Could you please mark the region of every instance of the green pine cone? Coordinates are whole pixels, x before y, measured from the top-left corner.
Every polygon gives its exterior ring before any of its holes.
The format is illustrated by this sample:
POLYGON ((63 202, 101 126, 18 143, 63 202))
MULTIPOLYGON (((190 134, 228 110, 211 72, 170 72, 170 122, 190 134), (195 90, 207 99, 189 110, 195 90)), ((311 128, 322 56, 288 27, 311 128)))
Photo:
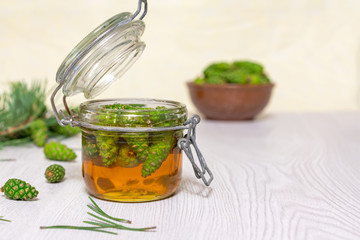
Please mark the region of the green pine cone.
POLYGON ((57 164, 53 164, 48 167, 45 172, 45 178, 51 183, 56 183, 61 182, 65 175, 65 170, 62 166, 57 164))
POLYGON ((102 158, 105 166, 109 166, 117 160, 118 152, 119 150, 119 146, 117 137, 113 135, 108 136, 100 134, 97 134, 96 139, 96 143, 99 150, 99 154, 102 158))
POLYGON ((142 176, 145 177, 149 176, 158 169, 161 165, 163 161, 165 161, 171 149, 174 144, 174 137, 172 133, 169 133, 157 138, 153 145, 151 145, 148 149, 149 152, 148 157, 145 161, 143 165, 142 172, 142 176))
POLYGON ((148 158, 149 148, 149 143, 148 145, 149 138, 149 134, 147 133, 137 133, 133 134, 122 134, 121 137, 125 139, 125 140, 128 144, 133 150, 136 154, 137 157, 139 161, 143 162, 148 158))
POLYGON ((120 148, 119 153, 119 154, 116 164, 122 167, 130 168, 138 166, 141 162, 137 157, 137 155, 135 151, 130 147, 126 145, 124 145, 120 148))
POLYGON ((1 189, 1 192, 4 192, 6 196, 10 198, 10 199, 19 200, 29 200, 34 198, 38 196, 38 191, 33 187, 29 184, 24 181, 17 179, 13 178, 8 180, 1 189))
MULTIPOLYGON (((117 137, 114 135, 109 135, 104 131, 97 131, 96 144, 103 159, 104 164, 108 166, 117 161, 117 165, 125 167, 134 167, 143 162, 142 174, 143 178, 149 176, 160 167, 163 161, 165 161, 174 144, 175 139, 172 133, 164 134, 159 137, 154 137, 154 134, 150 134, 146 132, 140 133, 124 133, 117 137), (130 148, 118 144, 121 139, 125 140, 130 148), (152 143, 149 141, 154 138, 152 143)), ((115 126, 131 128, 134 127, 167 127, 176 126, 184 122, 187 119, 180 119, 172 114, 168 113, 172 111, 164 106, 158 106, 155 108, 147 107, 142 104, 116 104, 105 105, 102 112, 97 116, 98 124, 106 126, 115 126)))
POLYGON ((75 153, 69 148, 65 145, 64 145, 59 142, 50 142, 46 144, 44 148, 44 152, 47 159, 53 160, 66 161, 71 161, 75 159, 77 157, 75 153))
MULTIPOLYGON (((146 107, 141 104, 115 104, 109 105, 104 105, 104 113, 98 116, 99 121, 106 125, 112 126, 133 127, 162 127, 175 126, 179 124, 179 119, 172 119, 168 117, 169 109, 163 106, 158 106, 155 108, 146 107), (113 109, 124 110, 131 110, 127 112, 113 112, 112 108, 113 109), (140 115, 138 111, 144 111, 149 113, 140 115)), ((183 122, 187 119, 182 119, 183 122)))
POLYGON ((263 74, 263 66, 257 63, 248 61, 235 61, 232 65, 238 69, 242 69, 245 70, 250 73, 255 74, 263 74))
POLYGON ((42 119, 38 119, 31 123, 31 134, 33 141, 36 145, 40 147, 44 146, 48 137, 47 133, 48 129, 44 120, 42 119))
POLYGON ((70 125, 66 125, 65 127, 59 126, 61 125, 56 125, 53 129, 53 131, 57 133, 66 137, 70 137, 75 135, 81 132, 81 129, 78 127, 73 127, 70 125))
POLYGON ((232 71, 224 73, 224 77, 227 82, 230 83, 243 84, 247 84, 249 81, 249 73, 246 71, 241 69, 237 69, 232 71))
POLYGON ((97 140, 88 138, 86 140, 83 136, 82 141, 82 151, 84 155, 85 156, 89 158, 95 158, 99 156, 99 150, 96 144, 96 141, 97 140))

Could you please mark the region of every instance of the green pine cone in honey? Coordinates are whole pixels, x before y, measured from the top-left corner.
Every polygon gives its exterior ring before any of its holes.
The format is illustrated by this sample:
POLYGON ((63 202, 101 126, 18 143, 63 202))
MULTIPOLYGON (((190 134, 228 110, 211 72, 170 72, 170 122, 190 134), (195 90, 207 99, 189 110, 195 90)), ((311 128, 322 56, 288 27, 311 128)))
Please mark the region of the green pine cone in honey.
POLYGON ((65 168, 60 165, 56 164, 53 164, 48 167, 45 172, 45 178, 51 183, 57 183, 63 180, 63 179, 65 175, 65 168))
POLYGON ((37 146, 42 147, 44 146, 48 137, 47 133, 48 131, 47 125, 43 119, 38 119, 31 123, 31 134, 33 141, 37 146))
POLYGON ((97 158, 99 155, 99 150, 96 143, 96 139, 90 138, 84 138, 83 136, 82 141, 82 149, 83 155, 89 158, 97 158))
POLYGON ((143 165, 142 172, 142 176, 145 177, 149 176, 158 169, 161 165, 166 159, 170 152, 174 144, 174 135, 171 133, 163 133, 160 137, 156 137, 156 141, 150 146, 148 150, 149 152, 148 157, 145 161, 143 165))
MULTIPOLYGON (((166 159, 174 144, 175 138, 173 134, 166 134, 153 138, 154 134, 146 132, 134 133, 122 133, 117 140, 114 133, 106 138, 99 137, 99 133, 105 131, 98 131, 97 141, 97 145, 104 160, 104 164, 108 166, 113 163, 117 154, 117 165, 128 167, 136 166, 140 163, 143 163, 142 176, 147 177, 157 170, 166 159), (128 147, 119 144, 122 139, 126 141, 128 147), (130 158, 125 157, 126 155, 130 158)), ((170 127, 179 125, 179 122, 183 123, 186 119, 180 119, 172 114, 168 114, 170 110, 162 106, 158 106, 155 108, 147 107, 141 104, 116 104, 105 105, 102 111, 98 116, 98 123, 105 126, 114 126, 130 128, 143 127, 170 127)))
POLYGON ((74 160, 77 156, 72 149, 68 148, 66 145, 62 144, 59 142, 50 142, 46 144, 44 148, 44 152, 47 159, 53 160, 66 161, 70 161, 74 160))
POLYGON ((136 152, 131 147, 127 145, 124 145, 120 148, 118 158, 116 163, 118 164, 116 165, 123 167, 130 168, 138 166, 141 162, 137 156, 136 152))
MULTIPOLYGON (((158 106, 154 108, 146 107, 142 104, 116 104, 106 105, 104 107, 104 113, 99 116, 99 120, 103 123, 109 126, 134 127, 163 127, 174 126, 179 123, 179 119, 168 115, 169 109, 163 106, 158 106), (114 112, 113 109, 118 110, 124 110, 128 112, 114 112), (138 113, 142 112, 142 114, 138 113)), ((183 122, 187 119, 182 119, 183 122)))
POLYGON ((115 162, 116 162, 118 154, 119 149, 118 138, 114 135, 103 135, 102 133, 98 133, 97 135, 96 133, 96 143, 99 150, 99 154, 102 158, 105 166, 109 166, 115 162))
MULTIPOLYGON (((98 116, 98 120, 104 125, 108 126, 112 126, 133 127, 142 126, 148 122, 149 122, 148 116, 146 117, 137 116, 135 111, 134 114, 125 114, 121 112, 116 112, 111 109, 137 110, 143 105, 131 104, 133 105, 112 104, 114 105, 104 105, 104 112, 98 116)), ((96 136, 97 146, 99 149, 100 155, 102 158, 105 166, 109 166, 116 161, 120 162, 118 157, 120 153, 119 152, 120 146, 118 142, 119 139, 114 134, 110 134, 103 131, 99 131, 95 134, 96 136)), ((136 153, 137 157, 141 160, 145 160, 147 153, 147 146, 148 133, 141 133, 134 136, 133 134, 127 135, 125 134, 120 136, 123 138, 129 143, 131 142, 133 149, 136 153), (131 141, 136 138, 136 141, 131 141)), ((122 165, 127 165, 127 162, 122 165)))
POLYGON ((4 192, 7 197, 11 199, 18 200, 29 200, 37 197, 39 192, 33 187, 28 183, 19 179, 17 179, 13 178, 8 180, 1 189, 1 192, 4 192))
POLYGON ((149 150, 149 133, 130 133, 126 134, 122 134, 121 137, 125 139, 128 144, 129 148, 130 146, 136 154, 137 157, 139 161, 143 162, 148 158, 149 150))

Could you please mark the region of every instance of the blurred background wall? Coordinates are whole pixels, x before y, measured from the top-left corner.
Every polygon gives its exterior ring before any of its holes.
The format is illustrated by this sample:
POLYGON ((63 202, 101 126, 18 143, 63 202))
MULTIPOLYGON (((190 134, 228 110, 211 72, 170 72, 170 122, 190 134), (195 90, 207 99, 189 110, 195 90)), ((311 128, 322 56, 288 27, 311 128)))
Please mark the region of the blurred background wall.
MULTIPOLYGON (((145 19, 147 25, 143 38, 147 45, 145 52, 127 73, 100 96, 101 98, 114 97, 144 97, 170 99, 186 103, 191 112, 195 111, 188 94, 185 82, 194 79, 207 64, 216 61, 231 61, 237 59, 255 60, 263 64, 268 74, 276 85, 275 92, 266 112, 293 111, 355 110, 359 108, 358 100, 360 60, 359 42, 360 22, 360 0, 207 0, 149 0, 149 11, 145 19)), ((133 12, 137 6, 137 0, 74 0, 68 1, 30 0, 0 0, 0 91, 5 90, 6 82, 17 80, 48 79, 48 89, 54 86, 56 70, 70 50, 89 32, 108 18, 120 12, 127 11, 133 12)), ((75 97, 73 103, 84 101, 83 97, 75 97)))

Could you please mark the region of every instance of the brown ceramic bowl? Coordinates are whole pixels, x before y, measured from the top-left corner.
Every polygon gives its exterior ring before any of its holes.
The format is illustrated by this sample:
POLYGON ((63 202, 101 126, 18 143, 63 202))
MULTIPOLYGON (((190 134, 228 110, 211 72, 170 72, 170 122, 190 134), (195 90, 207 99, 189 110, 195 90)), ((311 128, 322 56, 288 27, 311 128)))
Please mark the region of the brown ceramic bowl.
POLYGON ((188 82, 187 85, 189 89, 191 98, 197 109, 209 119, 222 120, 248 120, 252 119, 263 110, 269 101, 274 84, 270 83, 269 84, 253 85, 225 84, 220 85, 208 84, 196 84, 192 82, 188 82))

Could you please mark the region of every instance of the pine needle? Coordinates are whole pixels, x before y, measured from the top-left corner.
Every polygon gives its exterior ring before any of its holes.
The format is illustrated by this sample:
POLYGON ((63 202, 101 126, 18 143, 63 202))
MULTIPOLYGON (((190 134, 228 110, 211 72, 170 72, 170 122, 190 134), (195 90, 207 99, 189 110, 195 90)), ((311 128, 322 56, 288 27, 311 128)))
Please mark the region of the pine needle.
POLYGON ((157 228, 156 227, 138 228, 131 228, 125 227, 121 225, 115 224, 116 225, 110 224, 109 224, 101 222, 87 221, 83 221, 83 223, 85 223, 97 226, 104 228, 114 228, 124 230, 141 231, 147 231, 153 229, 157 228))
MULTIPOLYGON (((105 224, 103 223, 102 222, 103 226, 112 226, 110 227, 124 230, 139 231, 148 231, 148 230, 156 228, 156 227, 137 228, 130 228, 120 225, 109 220, 103 219, 105 218, 100 217, 88 212, 88 214, 102 221, 106 222, 105 224), (106 224, 107 223, 109 224, 106 224)), ((99 222, 100 224, 102 223, 100 222, 99 222)))
POLYGON ((118 234, 113 232, 107 231, 101 229, 115 229, 135 231, 149 231, 156 228, 157 227, 136 228, 132 228, 126 227, 115 222, 112 221, 131 223, 131 221, 129 220, 122 219, 113 217, 103 211, 90 196, 89 198, 93 204, 93 205, 88 204, 87 206, 91 209, 91 210, 97 214, 95 214, 88 212, 86 213, 93 217, 97 219, 93 221, 83 221, 83 223, 93 225, 92 227, 82 226, 59 225, 49 226, 43 226, 39 228, 42 229, 68 229, 85 230, 101 232, 113 234, 118 234))
POLYGON ((0 217, 0 221, 12 222, 11 221, 11 220, 4 219, 1 215, 0 217))
POLYGON ((110 219, 121 222, 130 223, 132 222, 129 220, 117 218, 112 217, 107 214, 97 205, 93 199, 89 196, 89 198, 94 205, 95 206, 89 205, 87 205, 89 208, 100 215, 101 215, 110 219))
POLYGON ((0 151, 3 147, 10 146, 14 146, 23 145, 29 143, 33 142, 32 141, 31 137, 23 137, 25 138, 13 139, 1 139, 0 146, 0 151))
POLYGON ((118 234, 113 232, 102 230, 100 229, 104 227, 89 227, 77 226, 59 225, 55 225, 53 226, 41 226, 40 229, 67 229, 84 230, 93 231, 107 233, 115 235, 119 235, 118 234))
POLYGON ((5 159, 0 159, 0 162, 6 162, 10 161, 14 161, 17 159, 12 158, 9 158, 5 159))

